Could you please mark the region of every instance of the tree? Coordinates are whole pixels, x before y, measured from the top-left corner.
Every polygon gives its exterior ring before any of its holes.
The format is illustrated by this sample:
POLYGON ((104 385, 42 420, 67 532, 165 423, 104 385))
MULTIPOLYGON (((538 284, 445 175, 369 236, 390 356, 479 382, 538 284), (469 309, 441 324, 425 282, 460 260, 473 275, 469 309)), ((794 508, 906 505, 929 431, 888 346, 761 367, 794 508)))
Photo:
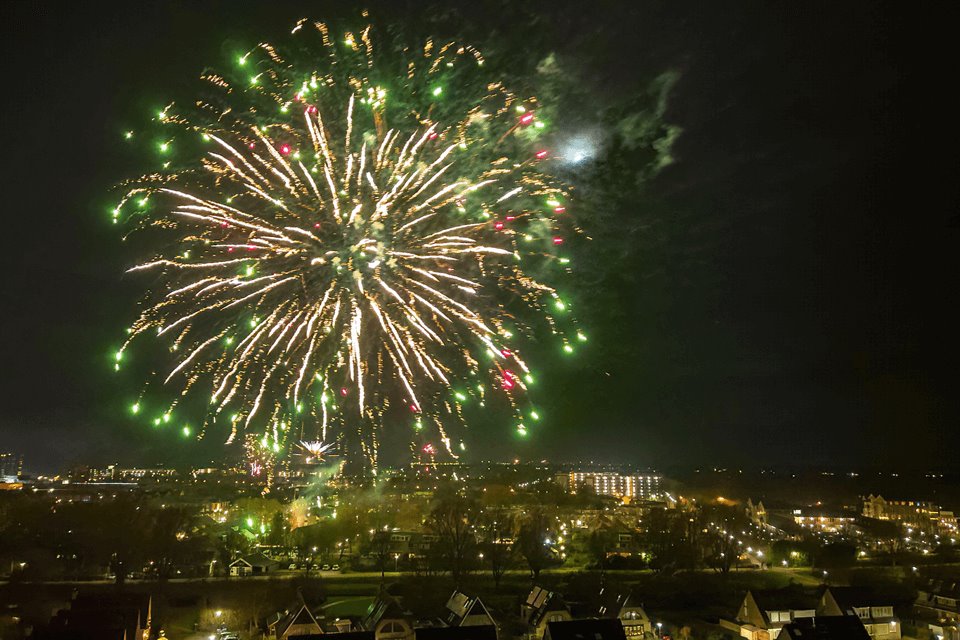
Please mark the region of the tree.
POLYGON ((481 546, 483 556, 490 568, 496 590, 499 590, 502 576, 512 563, 514 554, 510 540, 513 536, 515 525, 514 518, 511 513, 502 508, 496 507, 484 511, 483 525, 484 533, 484 541, 481 546))
POLYGON ((316 524, 300 527, 293 530, 290 535, 291 542, 297 553, 298 560, 304 564, 304 568, 308 571, 313 562, 306 562, 307 558, 314 559, 318 553, 322 561, 327 561, 339 539, 339 531, 334 521, 323 521, 316 524))
POLYGON ((289 527, 288 519, 282 511, 277 511, 272 514, 268 533, 265 540, 268 545, 277 546, 285 546, 288 541, 289 527))
POLYGON ((252 551, 252 545, 249 539, 241 533, 232 529, 231 528, 217 536, 213 544, 216 557, 221 572, 226 574, 229 566, 236 557, 247 555, 252 551))
POLYGON ((380 572, 381 586, 383 585, 387 561, 390 555, 391 543, 391 533, 388 527, 376 531, 371 538, 369 545, 369 553, 375 557, 376 565, 380 572))
POLYGON ((109 566, 118 585, 125 582, 127 572, 135 568, 142 568, 145 560, 145 533, 150 525, 152 518, 148 508, 130 497, 125 497, 116 499, 101 505, 87 505, 81 527, 81 534, 86 538, 85 545, 101 557, 105 556, 109 558, 109 566), (107 522, 110 526, 102 526, 107 522))
POLYGON ((649 561, 650 568, 661 573, 672 573, 685 570, 694 570, 699 566, 703 555, 702 549, 703 541, 698 519, 687 512, 674 510, 654 509, 649 512, 643 521, 644 531, 643 538, 650 556, 649 561))
POLYGON ((196 547, 190 540, 196 513, 186 507, 171 506, 151 510, 148 516, 148 529, 145 536, 144 546, 149 559, 154 561, 158 577, 162 580, 169 579, 176 565, 187 560, 196 547))
POLYGON ((803 544, 790 540, 777 540, 771 545, 770 554, 770 561, 775 566, 803 566, 809 564, 807 553, 803 544))
POLYGON ((550 531, 548 519, 540 507, 536 507, 529 514, 520 527, 517 538, 519 551, 526 561, 529 568, 532 580, 536 581, 539 577, 541 571, 549 565, 552 557, 547 541, 550 531))
POLYGON ((591 532, 587 542, 587 548, 592 559, 599 567, 603 576, 607 566, 607 557, 611 550, 615 549, 618 538, 617 533, 611 524, 604 524, 591 532))
POLYGON ((815 566, 819 568, 831 569, 846 568, 853 566, 856 560, 857 547, 853 543, 847 542, 834 542, 823 545, 820 549, 816 559, 815 566))
POLYGON ((428 519, 428 526, 439 538, 438 545, 450 571, 456 585, 459 586, 461 578, 473 566, 471 561, 476 555, 476 538, 473 532, 472 520, 476 511, 476 502, 451 490, 443 492, 435 503, 428 519))
POLYGON ((905 547, 903 527, 898 521, 884 520, 863 517, 857 519, 857 525, 866 536, 873 539, 887 547, 892 565, 896 566, 897 562, 905 547))
POLYGON ((705 559, 708 565, 718 572, 725 575, 737 564, 742 548, 742 541, 738 536, 749 524, 744 513, 736 507, 721 505, 717 505, 704 509, 703 517, 708 533, 703 536, 703 543, 705 547, 705 559))

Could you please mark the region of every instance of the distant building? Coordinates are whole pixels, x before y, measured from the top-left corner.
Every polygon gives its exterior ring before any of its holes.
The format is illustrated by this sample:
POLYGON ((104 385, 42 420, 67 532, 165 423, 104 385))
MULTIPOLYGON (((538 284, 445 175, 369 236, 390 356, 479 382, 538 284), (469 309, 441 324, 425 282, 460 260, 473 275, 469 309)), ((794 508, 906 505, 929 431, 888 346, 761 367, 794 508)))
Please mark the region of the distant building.
POLYGON ((768 517, 766 509, 761 501, 754 505, 751 499, 748 498, 745 510, 745 514, 751 521, 755 525, 762 528, 768 526, 768 517))
POLYGON ((840 616, 819 616, 799 620, 785 625, 778 636, 778 640, 866 640, 870 639, 860 619, 855 616, 847 615, 840 616))
POLYGON ((152 468, 141 468, 115 469, 114 477, 113 479, 121 481, 156 480, 165 479, 174 479, 178 475, 176 470, 162 467, 156 467, 152 468))
POLYGON ((23 459, 21 455, 10 452, 0 452, 0 483, 18 483, 22 474, 22 469, 23 459))
POLYGON ((229 565, 229 572, 230 576, 238 576, 259 575, 266 574, 274 570, 279 566, 279 564, 263 554, 254 554, 249 556, 238 558, 229 565))
POLYGON ((802 527, 825 533, 836 533, 844 530, 855 523, 856 519, 853 514, 844 512, 836 512, 818 511, 805 513, 798 509, 793 512, 794 522, 802 527))
POLYGON ((875 519, 898 521, 916 528, 922 532, 956 535, 958 531, 958 523, 956 515, 951 511, 944 511, 942 507, 931 502, 920 501, 887 500, 879 495, 875 496, 871 494, 863 499, 862 516, 875 519))
POLYGON ((378 532, 378 536, 388 536, 386 542, 387 552, 390 556, 406 560, 425 557, 429 552, 431 547, 439 540, 439 536, 428 532, 396 530, 385 532, 378 532))
POLYGON ((576 493, 584 490, 599 495, 605 495, 632 500, 656 500, 662 497, 660 488, 661 476, 655 474, 639 475, 622 475, 616 472, 589 472, 573 471, 573 472, 557 474, 556 479, 568 492, 576 493))
POLYGON ((835 616, 852 615, 860 619, 871 640, 901 640, 901 627, 899 619, 894 616, 893 605, 887 598, 865 589, 849 587, 829 587, 824 591, 817 608, 817 616, 835 616))

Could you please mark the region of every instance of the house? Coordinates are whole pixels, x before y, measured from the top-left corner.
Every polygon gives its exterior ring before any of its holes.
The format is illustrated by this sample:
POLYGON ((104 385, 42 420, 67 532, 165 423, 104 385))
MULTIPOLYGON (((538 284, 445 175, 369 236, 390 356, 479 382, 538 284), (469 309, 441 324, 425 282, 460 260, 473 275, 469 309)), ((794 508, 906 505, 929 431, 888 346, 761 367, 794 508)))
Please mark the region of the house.
POLYGON ((624 629, 619 619, 592 619, 557 621, 549 622, 544 636, 544 640, 626 640, 624 629))
POLYGON ((803 618, 785 625, 778 636, 779 640, 869 640, 870 637, 859 618, 852 615, 841 615, 839 616, 818 616, 810 618, 803 618))
POLYGON ((496 629, 496 622, 480 599, 475 596, 471 597, 459 591, 455 591, 451 596, 446 604, 447 614, 444 621, 448 627, 475 626, 492 626, 496 629))
POLYGON ((614 618, 620 620, 627 638, 634 639, 647 637, 653 633, 652 622, 638 601, 632 598, 631 593, 605 587, 600 590, 599 604, 593 614, 596 618, 614 618))
POLYGON ((149 640, 152 630, 152 597, 144 594, 104 594, 102 595, 78 595, 71 601, 69 609, 59 611, 52 620, 48 628, 35 634, 36 638, 52 640, 57 639, 83 640, 87 638, 101 640, 149 640))
POLYGON ((395 529, 387 531, 378 532, 378 537, 383 536, 381 542, 389 556, 407 560, 424 557, 439 538, 436 534, 425 532, 395 529))
POLYGON ((938 621, 955 623, 960 622, 960 583, 954 582, 947 582, 940 580, 932 580, 919 587, 917 599, 915 605, 916 612, 926 617, 935 617, 938 621))
POLYGON ((741 604, 733 621, 721 620, 720 625, 727 629, 734 631, 747 640, 774 640, 778 637, 784 625, 805 618, 811 618, 816 615, 816 601, 797 589, 788 587, 783 589, 760 591, 748 591, 741 604))
POLYGON ((375 640, 411 640, 414 636, 413 617, 411 613, 400 606, 397 600, 382 591, 369 607, 360 622, 362 630, 375 632, 375 640))
POLYGON ((274 570, 279 566, 278 563, 272 560, 263 554, 254 554, 254 555, 239 558, 229 565, 229 572, 230 576, 238 576, 259 575, 266 574, 274 570))
POLYGON ((835 616, 852 615, 858 617, 872 640, 898 640, 902 637, 900 621, 894 616, 892 604, 888 598, 865 589, 849 587, 828 587, 822 595, 817 608, 817 616, 835 616))
POLYGON ((315 634, 323 634, 324 630, 321 619, 317 618, 303 601, 298 601, 296 606, 285 612, 276 615, 272 621, 268 621, 268 638, 280 640, 292 637, 300 637, 315 634))
POLYGON ((497 640, 497 627, 488 624, 486 625, 472 625, 457 627, 428 627, 415 629, 416 640, 497 640))
POLYGON ((914 605, 914 611, 917 617, 927 621, 929 629, 934 633, 934 638, 938 635, 947 640, 960 640, 960 583, 937 580, 931 580, 921 585, 918 589, 918 595, 914 605))
POLYGON ((535 586, 521 605, 520 613, 521 620, 526 627, 525 636, 528 640, 538 640, 543 639, 548 623, 572 620, 570 608, 560 595, 537 586, 535 586))

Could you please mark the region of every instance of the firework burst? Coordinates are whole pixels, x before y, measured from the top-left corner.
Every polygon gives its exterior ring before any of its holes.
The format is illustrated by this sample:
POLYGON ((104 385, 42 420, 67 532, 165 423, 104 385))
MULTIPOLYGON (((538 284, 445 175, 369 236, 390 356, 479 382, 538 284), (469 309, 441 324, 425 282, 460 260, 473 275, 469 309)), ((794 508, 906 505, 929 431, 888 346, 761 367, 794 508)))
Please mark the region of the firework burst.
POLYGON ((159 405, 158 426, 168 421, 186 397, 201 397, 206 407, 200 438, 219 422, 229 443, 243 433, 261 457, 300 441, 340 441, 342 452, 375 462, 384 425, 406 425, 417 447, 441 448, 454 457, 464 448, 465 405, 485 405, 494 393, 507 398, 519 436, 540 416, 525 394, 534 380, 520 341, 542 331, 566 354, 585 338, 568 315, 568 304, 548 282, 568 269, 562 243, 570 230, 566 188, 542 170, 549 157, 536 98, 515 96, 498 81, 482 78, 484 59, 476 49, 455 43, 427 45, 401 59, 376 55, 369 28, 334 39, 323 23, 299 22, 290 49, 308 52, 308 66, 264 43, 238 58, 234 74, 205 73, 211 93, 186 110, 171 104, 156 116, 155 148, 162 169, 131 182, 113 216, 146 235, 155 255, 129 271, 154 274, 154 281, 117 357, 117 369, 133 341, 150 336, 169 348, 169 361, 132 407, 138 414, 154 394, 176 398, 159 405))

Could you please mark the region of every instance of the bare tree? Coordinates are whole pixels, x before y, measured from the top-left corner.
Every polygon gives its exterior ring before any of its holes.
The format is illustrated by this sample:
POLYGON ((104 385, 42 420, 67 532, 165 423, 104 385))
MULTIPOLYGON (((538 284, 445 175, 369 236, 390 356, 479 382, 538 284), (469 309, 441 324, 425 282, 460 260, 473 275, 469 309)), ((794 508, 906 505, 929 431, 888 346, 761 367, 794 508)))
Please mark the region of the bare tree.
POLYGON ((542 509, 536 506, 529 514, 520 527, 517 539, 520 554, 524 557, 528 565, 532 579, 536 581, 539 577, 540 572, 547 567, 551 559, 551 555, 547 540, 549 533, 549 521, 542 509))
POLYGON ((512 539, 515 532, 515 520, 512 513, 500 507, 495 507, 484 512, 483 525, 485 538, 481 547, 484 558, 489 565, 496 589, 499 590, 502 577, 513 561, 514 554, 512 539))
POLYGON ((440 537, 439 544, 455 582, 459 586, 461 578, 469 570, 476 546, 476 538, 473 531, 472 520, 477 509, 473 501, 453 491, 445 491, 436 502, 429 516, 428 523, 431 530, 440 537))

